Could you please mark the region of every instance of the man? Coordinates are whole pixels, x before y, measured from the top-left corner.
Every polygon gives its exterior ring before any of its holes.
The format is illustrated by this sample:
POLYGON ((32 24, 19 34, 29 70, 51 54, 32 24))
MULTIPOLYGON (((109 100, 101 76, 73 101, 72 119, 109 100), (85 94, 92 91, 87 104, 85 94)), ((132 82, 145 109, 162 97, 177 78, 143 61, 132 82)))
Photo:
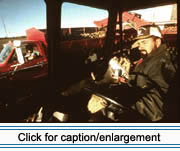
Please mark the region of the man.
MULTIPOLYGON (((135 119, 139 122, 147 120, 148 121, 163 121, 168 113, 166 113, 166 109, 169 108, 167 104, 171 104, 169 94, 169 88, 175 78, 176 70, 174 63, 176 60, 172 60, 172 50, 168 48, 165 44, 162 44, 162 36, 161 31, 159 27, 155 25, 147 25, 139 28, 137 37, 135 38, 135 42, 132 46, 132 48, 138 48, 143 55, 146 56, 143 60, 141 59, 137 64, 133 72, 129 76, 129 89, 134 90, 130 92, 129 96, 127 96, 127 100, 124 100, 123 104, 125 104, 132 110, 131 114, 126 114, 131 119, 135 119), (169 100, 166 99, 169 98, 169 100)), ((106 107, 105 103, 100 103, 98 108, 96 102, 96 109, 94 109, 94 104, 95 100, 91 99, 88 104, 88 108, 91 113, 94 113, 101 109, 106 107)))
POLYGON ((132 80, 136 79, 136 86, 141 88, 144 92, 141 97, 139 95, 139 100, 135 103, 134 108, 136 110, 141 114, 146 117, 152 121, 158 121, 163 119, 164 115, 164 106, 166 95, 168 91, 169 86, 171 83, 173 78, 174 78, 176 70, 173 65, 172 62, 169 50, 165 44, 162 44, 162 37, 161 32, 159 27, 154 25, 150 25, 148 26, 144 26, 138 29, 138 35, 136 39, 137 40, 132 46, 132 48, 137 47, 138 47, 141 52, 147 56, 143 61, 143 62, 136 67, 134 71, 136 74, 131 77, 132 80))
POLYGON ((38 52, 36 48, 37 47, 35 47, 32 45, 26 45, 26 52, 27 52, 25 56, 24 57, 29 61, 34 59, 35 57, 40 56, 39 50, 38 52))

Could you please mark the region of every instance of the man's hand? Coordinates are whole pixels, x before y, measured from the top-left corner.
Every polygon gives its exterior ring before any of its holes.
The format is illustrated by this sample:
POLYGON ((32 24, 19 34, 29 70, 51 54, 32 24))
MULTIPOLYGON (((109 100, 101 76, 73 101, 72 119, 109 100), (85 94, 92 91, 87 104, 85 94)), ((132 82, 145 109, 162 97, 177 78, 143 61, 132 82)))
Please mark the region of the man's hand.
POLYGON ((88 110, 92 113, 95 113, 101 110, 102 109, 103 109, 107 106, 107 102, 103 99, 102 98, 97 96, 93 94, 90 99, 88 103, 88 107, 87 105, 88 110))
POLYGON ((127 79, 128 78, 131 65, 130 61, 129 60, 129 59, 121 57, 119 61, 119 63, 121 66, 125 71, 124 75, 127 79))

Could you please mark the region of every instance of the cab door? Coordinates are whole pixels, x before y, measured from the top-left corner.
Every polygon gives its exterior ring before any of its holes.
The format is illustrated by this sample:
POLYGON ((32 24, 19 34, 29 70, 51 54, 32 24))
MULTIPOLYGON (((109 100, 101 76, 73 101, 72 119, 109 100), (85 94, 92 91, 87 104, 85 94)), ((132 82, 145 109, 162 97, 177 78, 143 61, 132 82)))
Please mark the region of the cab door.
POLYGON ((39 49, 41 48, 35 43, 23 43, 21 46, 21 50, 24 58, 24 62, 23 64, 19 64, 17 55, 15 51, 14 52, 11 57, 9 61, 8 65, 10 69, 9 74, 9 80, 16 80, 21 82, 24 81, 29 82, 33 80, 37 79, 41 77, 47 76, 48 70, 47 58, 43 55, 41 51, 39 49), (27 56, 26 55, 28 52, 29 51, 25 48, 29 45, 31 45, 34 52, 35 53, 34 58, 29 59, 25 57, 27 56))

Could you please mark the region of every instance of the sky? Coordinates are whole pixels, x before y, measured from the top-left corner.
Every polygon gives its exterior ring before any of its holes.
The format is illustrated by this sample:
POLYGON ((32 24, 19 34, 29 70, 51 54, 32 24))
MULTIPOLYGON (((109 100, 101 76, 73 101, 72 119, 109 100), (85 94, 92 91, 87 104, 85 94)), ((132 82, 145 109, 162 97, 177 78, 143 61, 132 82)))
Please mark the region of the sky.
POLYGON ((14 36, 18 36, 25 35, 25 30, 32 27, 45 28, 46 28, 46 6, 44 0, 0 0, 0 37, 4 37, 8 36, 9 37, 14 36))
POLYGON ((97 20, 101 20, 108 17, 108 12, 105 10, 98 9, 90 7, 84 6, 73 4, 67 3, 63 3, 62 8, 62 23, 61 27, 82 27, 82 25, 88 26, 91 27, 95 27, 95 24, 93 22, 97 20), (73 25, 72 23, 73 21, 73 25))
MULTIPOLYGON (((45 29, 46 27, 46 6, 44 0, 0 0, 0 37, 7 37, 24 36, 25 34, 25 30, 26 30, 33 27, 40 29, 45 29)), ((108 17, 108 13, 106 10, 102 10, 94 8, 83 6, 67 3, 63 3, 62 8, 62 18, 61 22, 62 22, 61 26, 62 28, 69 27, 92 27, 96 26, 92 23, 95 21, 103 19, 108 17)), ((148 21, 155 21, 168 20, 170 15, 170 10, 172 6, 165 6, 165 8, 157 9, 157 8, 135 11, 136 13, 142 14, 142 18, 143 18, 148 21)))
POLYGON ((167 6, 162 6, 158 7, 150 8, 142 10, 131 11, 134 12, 141 14, 143 19, 154 22, 167 21, 170 19, 171 15, 171 13, 172 5, 165 5, 167 6))

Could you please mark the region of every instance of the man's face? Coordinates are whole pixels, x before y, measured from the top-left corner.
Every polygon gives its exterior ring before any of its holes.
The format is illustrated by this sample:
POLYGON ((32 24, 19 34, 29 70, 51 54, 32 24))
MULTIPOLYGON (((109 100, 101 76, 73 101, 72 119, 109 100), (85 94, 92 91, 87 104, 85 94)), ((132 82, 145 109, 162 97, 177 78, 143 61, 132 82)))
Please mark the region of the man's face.
POLYGON ((151 36, 150 38, 142 39, 141 39, 137 41, 139 49, 142 54, 150 54, 153 50, 157 48, 156 43, 156 42, 151 36))

